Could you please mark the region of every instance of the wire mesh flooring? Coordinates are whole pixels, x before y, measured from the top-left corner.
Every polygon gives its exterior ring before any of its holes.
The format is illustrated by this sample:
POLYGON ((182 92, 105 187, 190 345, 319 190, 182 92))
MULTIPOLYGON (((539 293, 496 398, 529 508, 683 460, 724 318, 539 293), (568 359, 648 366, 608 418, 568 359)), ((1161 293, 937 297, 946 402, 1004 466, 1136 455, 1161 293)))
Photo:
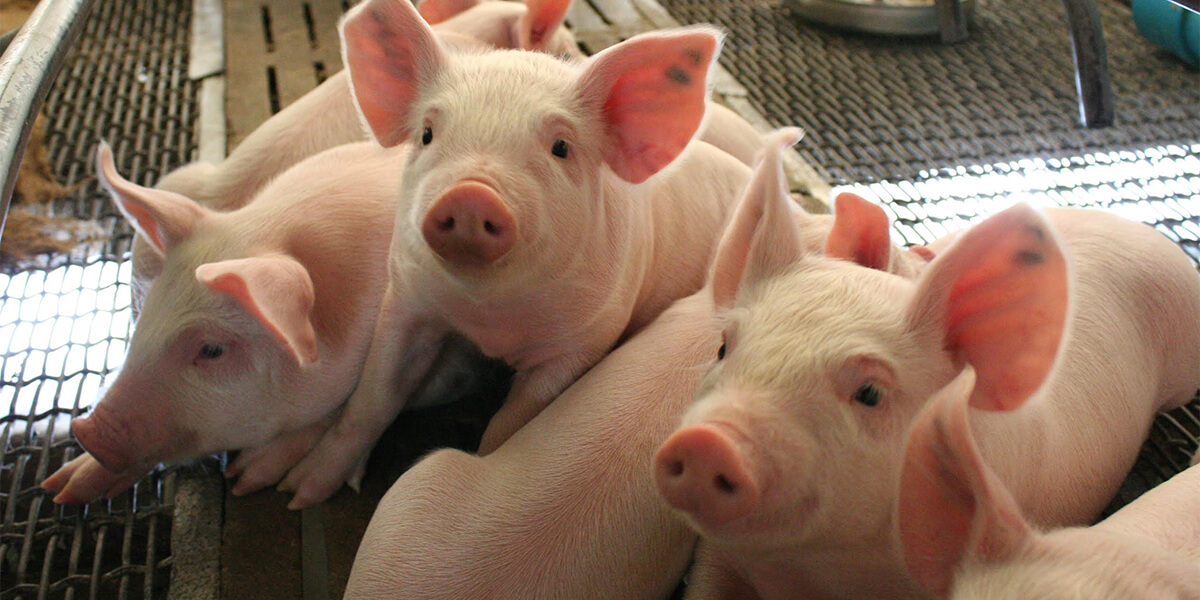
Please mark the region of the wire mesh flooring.
MULTIPOLYGON (((663 0, 666 10, 651 0, 575 0, 569 22, 590 52, 672 18, 683 24, 711 20, 731 30, 721 64, 737 79, 718 87, 719 97, 757 123, 804 125, 812 133, 799 150, 823 176, 880 200, 895 220, 895 236, 907 244, 925 243, 1023 198, 1038 205, 1092 206, 1151 224, 1179 245, 1200 265, 1200 89, 1178 88, 1179 67, 1130 38, 1109 46, 1119 93, 1117 130, 1088 133, 1074 125, 1074 100, 1062 55, 1049 62, 1064 80, 1023 92, 1016 113, 1000 134, 981 141, 979 133, 991 126, 973 102, 982 93, 994 104, 1005 86, 983 87, 960 71, 982 65, 960 57, 971 49, 939 47, 935 42, 868 38, 816 28, 797 21, 777 2, 726 3, 715 0, 663 0), (871 66, 875 74, 898 68, 910 89, 899 96, 869 77, 827 76, 838 85, 814 85, 811 65, 838 62, 871 66), (923 73, 897 57, 924 53, 951 66, 923 73), (918 102, 917 96, 941 86, 957 100, 918 102), (1154 73, 1133 83, 1122 83, 1121 69, 1154 73), (901 119, 915 101, 915 121, 901 119)), ((190 1, 182 0, 100 2, 46 103, 49 160, 60 183, 80 189, 47 210, 97 224, 106 234, 65 254, 44 257, 0 280, 0 598, 172 598, 173 569, 190 557, 193 540, 181 539, 176 490, 184 483, 220 470, 216 460, 154 474, 113 500, 77 507, 55 506, 36 484, 80 451, 66 431, 70 418, 87 412, 102 388, 104 377, 120 366, 130 334, 128 253, 131 233, 90 178, 92 153, 101 137, 114 145, 120 171, 147 186, 175 167, 196 158, 197 85, 187 77, 190 1)), ((298 598, 313 592, 301 586, 303 517, 282 511, 282 498, 266 493, 244 499, 223 498, 222 563, 221 597, 298 598)), ((378 496, 424 449, 440 443, 469 448, 493 405, 462 412, 416 416, 383 444, 364 495, 340 494, 324 509, 324 530, 329 578, 323 595, 339 598, 360 533, 378 496)), ((254 27, 274 19, 276 45, 299 42, 319 61, 298 69, 274 65, 274 84, 265 63, 249 61, 263 83, 229 82, 231 99, 248 87, 256 88, 255 110, 267 116, 299 92, 287 77, 310 78, 310 86, 337 70, 335 57, 314 44, 332 31, 319 15, 339 13, 345 3, 293 2, 300 16, 284 15, 281 0, 226 3, 230 10, 247 10, 254 27)), ((1115 506, 1120 506, 1184 467, 1200 435, 1200 401, 1160 418, 1115 506)), ((976 44, 994 43, 1006 26, 1067 35, 1054 10, 1021 12, 1020 6, 984 1, 978 6, 976 44)), ((1116 0, 1100 0, 1107 33, 1129 9, 1116 0)), ((231 114, 229 138, 235 143, 257 120, 239 124, 231 114)), ((994 67, 1015 77, 1032 70, 994 67)), ((1041 47, 1052 42, 1031 38, 1023 47, 1041 47)), ((174 590, 174 598, 202 597, 174 590)))

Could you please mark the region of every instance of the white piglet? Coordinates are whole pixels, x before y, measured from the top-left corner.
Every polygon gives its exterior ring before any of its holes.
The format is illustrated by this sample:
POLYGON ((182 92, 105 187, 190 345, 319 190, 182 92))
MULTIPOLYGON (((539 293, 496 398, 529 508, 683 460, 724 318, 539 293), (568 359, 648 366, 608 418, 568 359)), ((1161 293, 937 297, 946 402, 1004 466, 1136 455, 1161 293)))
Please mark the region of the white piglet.
POLYGON ((727 154, 693 138, 705 115, 709 75, 722 38, 714 28, 696 27, 639 35, 577 64, 530 52, 449 53, 414 9, 403 2, 371 0, 348 14, 343 24, 346 61, 357 102, 378 141, 385 146, 412 143, 398 195, 402 198, 390 255, 391 280, 362 380, 336 426, 282 484, 296 493, 295 508, 321 500, 347 480, 398 411, 447 334, 455 331, 517 370, 511 393, 485 432, 480 451, 493 450, 624 338, 641 328, 675 300, 698 290, 726 215, 749 179, 750 168, 727 154))
POLYGON ((1112 497, 1134 461, 1156 413, 1187 403, 1200 383, 1200 279, 1181 249, 1147 226, 1095 211, 1060 209, 1043 216, 1025 205, 1013 207, 964 232, 929 263, 915 282, 879 271, 889 260, 887 219, 880 209, 858 198, 841 196, 824 255, 806 250, 791 225, 778 220, 773 242, 747 254, 747 277, 729 284, 725 358, 709 376, 679 429, 662 447, 655 462, 661 494, 702 533, 704 546, 690 598, 763 598, 926 597, 927 592, 909 575, 894 537, 896 487, 908 428, 929 398, 969 363, 979 375, 970 403, 979 410, 972 420, 984 454, 1031 520, 1046 527, 1092 521, 1112 497), (987 412, 1018 405, 1037 391, 1029 406, 1018 412, 987 412), (1069 266, 1059 236, 1073 257, 1069 266))

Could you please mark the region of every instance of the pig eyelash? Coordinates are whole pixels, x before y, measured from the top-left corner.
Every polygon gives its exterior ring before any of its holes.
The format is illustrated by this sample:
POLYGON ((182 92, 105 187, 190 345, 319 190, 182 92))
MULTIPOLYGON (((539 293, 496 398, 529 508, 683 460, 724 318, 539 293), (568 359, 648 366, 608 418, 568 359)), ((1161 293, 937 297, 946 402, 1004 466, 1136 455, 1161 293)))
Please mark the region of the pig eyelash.
POLYGON ((881 390, 873 384, 869 383, 864 383, 856 390, 853 397, 856 402, 868 407, 875 407, 881 402, 882 396, 881 390))
POLYGON ((568 147, 566 142, 561 139, 557 139, 554 143, 551 150, 553 155, 561 159, 566 159, 568 155, 568 147))
POLYGON ((207 343, 202 345, 197 355, 197 360, 212 360, 221 357, 226 351, 226 346, 219 344, 207 343))

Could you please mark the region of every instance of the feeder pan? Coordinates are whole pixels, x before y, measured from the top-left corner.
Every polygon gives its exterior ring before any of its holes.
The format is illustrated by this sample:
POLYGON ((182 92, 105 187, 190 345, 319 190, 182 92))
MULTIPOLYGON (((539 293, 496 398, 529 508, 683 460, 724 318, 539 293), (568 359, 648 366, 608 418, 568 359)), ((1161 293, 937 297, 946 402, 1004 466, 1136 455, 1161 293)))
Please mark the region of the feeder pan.
MULTIPOLYGON (((909 36, 927 36, 936 35, 943 32, 939 19, 939 9, 935 0, 785 0, 793 13, 806 20, 837 28, 886 35, 909 36)), ((961 0, 959 4, 969 19, 975 3, 970 0, 961 0)))

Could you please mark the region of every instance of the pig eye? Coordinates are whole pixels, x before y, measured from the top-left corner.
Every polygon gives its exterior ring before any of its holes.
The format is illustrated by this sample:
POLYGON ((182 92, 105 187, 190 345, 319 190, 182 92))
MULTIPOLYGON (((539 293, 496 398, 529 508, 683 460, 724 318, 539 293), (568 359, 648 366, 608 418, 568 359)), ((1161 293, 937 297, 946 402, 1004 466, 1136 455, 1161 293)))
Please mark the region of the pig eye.
POLYGON ((719 361, 724 359, 726 354, 726 343, 723 342, 719 348, 717 354, 717 360, 719 361))
POLYGON ((564 140, 559 139, 555 141, 554 145, 552 147, 552 154, 557 157, 563 159, 567 158, 568 154, 568 146, 564 140))
POLYGON ((218 358, 223 355, 225 351, 225 347, 221 345, 208 343, 203 345, 200 349, 198 354, 198 358, 203 359, 213 359, 218 358))
POLYGON ((854 400, 868 407, 875 407, 881 402, 881 391, 874 385, 869 383, 865 383, 858 388, 854 395, 854 400))
POLYGON ((431 127, 425 127, 422 136, 421 140, 423 145, 427 146, 432 142, 433 138, 433 133, 431 127))

